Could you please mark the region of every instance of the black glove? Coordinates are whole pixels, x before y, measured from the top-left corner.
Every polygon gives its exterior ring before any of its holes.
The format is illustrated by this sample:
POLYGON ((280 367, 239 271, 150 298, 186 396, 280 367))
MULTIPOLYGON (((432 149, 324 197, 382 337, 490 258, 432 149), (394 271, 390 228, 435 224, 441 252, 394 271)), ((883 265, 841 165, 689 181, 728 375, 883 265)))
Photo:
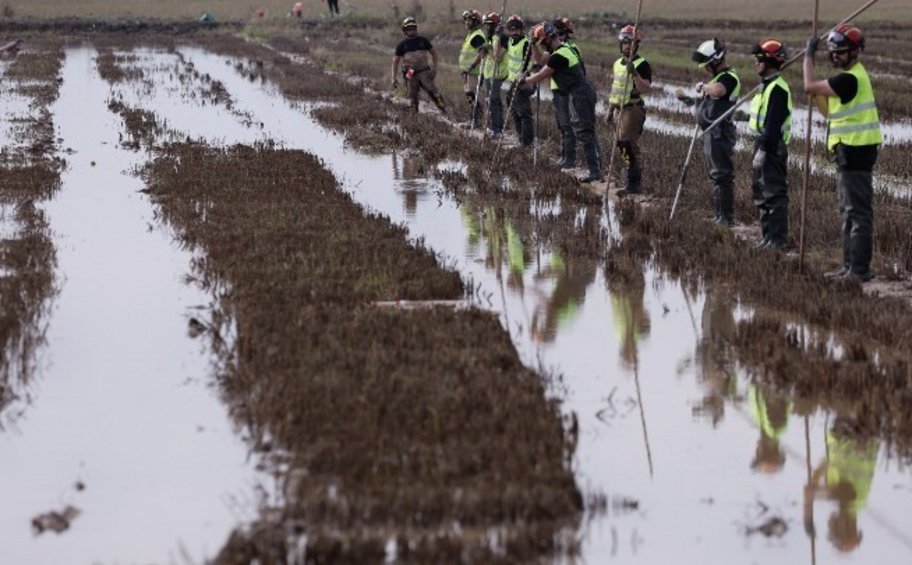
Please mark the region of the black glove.
POLYGON ((807 40, 805 52, 805 56, 813 58, 818 47, 819 43, 819 38, 815 36, 807 40))

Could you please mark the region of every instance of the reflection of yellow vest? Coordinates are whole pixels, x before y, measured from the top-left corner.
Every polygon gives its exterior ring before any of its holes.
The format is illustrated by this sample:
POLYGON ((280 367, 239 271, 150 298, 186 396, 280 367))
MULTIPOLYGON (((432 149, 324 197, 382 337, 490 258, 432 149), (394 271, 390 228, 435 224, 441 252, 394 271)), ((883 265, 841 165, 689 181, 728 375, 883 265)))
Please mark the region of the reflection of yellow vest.
POLYGON ((485 39, 484 32, 479 28, 468 33, 463 42, 459 55, 459 67, 463 72, 467 72, 475 77, 480 73, 477 67, 470 71, 469 69, 474 61, 477 54, 477 49, 471 46, 472 41, 476 36, 480 36, 483 39, 485 39))
POLYGON ((766 401, 761 391, 754 385, 750 385, 748 392, 748 401, 751 414, 765 436, 771 439, 779 440, 786 431, 788 426, 788 420, 781 426, 777 428, 770 420, 766 401))
MULTIPOLYGON (((623 57, 616 59, 613 68, 613 78, 611 90, 609 97, 609 103, 615 105, 624 105, 629 103, 631 99, 631 95, 635 87, 634 81, 632 76, 628 77, 629 73, 623 57)), ((637 55, 633 62, 634 68, 637 69, 646 61, 643 57, 637 55)), ((640 99, 644 95, 640 93, 640 99)))
POLYGON ((507 250, 509 263, 511 271, 520 275, 525 271, 523 244, 521 238, 508 220, 505 227, 507 242, 507 250))
POLYGON ((766 118, 768 110, 770 95, 776 84, 786 92, 788 99, 788 116, 783 124, 781 133, 784 143, 788 144, 790 140, 792 117, 792 99, 789 87, 785 80, 779 75, 752 98, 749 112, 750 118, 749 123, 749 127, 754 133, 763 134, 766 126, 766 118))
POLYGON ((636 341, 640 341, 645 337, 646 333, 640 326, 638 329, 635 319, 634 307, 631 299, 625 295, 613 292, 610 296, 612 307, 612 314, 615 331, 621 341, 627 338, 631 338, 636 341))
POLYGON ((841 483, 847 483, 852 486, 855 492, 855 497, 850 506, 851 510, 855 515, 866 506, 876 468, 877 456, 879 448, 878 442, 874 441, 862 442, 854 439, 841 437, 829 430, 826 438, 829 462, 827 466, 826 481, 828 486, 833 487, 841 483))
POLYGON ((832 151, 835 146, 840 143, 850 146, 880 145, 883 141, 874 95, 869 76, 860 62, 856 62, 852 67, 846 71, 857 79, 857 92, 855 97, 845 105, 838 96, 828 96, 828 114, 827 119, 829 123, 827 146, 832 151))

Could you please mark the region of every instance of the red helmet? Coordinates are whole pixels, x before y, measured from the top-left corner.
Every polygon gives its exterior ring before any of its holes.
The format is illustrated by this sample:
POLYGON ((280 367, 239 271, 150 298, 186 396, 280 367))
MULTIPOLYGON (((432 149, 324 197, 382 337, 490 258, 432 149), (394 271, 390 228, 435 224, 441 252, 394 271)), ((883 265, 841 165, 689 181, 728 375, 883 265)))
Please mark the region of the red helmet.
POLYGON ((788 59, 788 50, 782 42, 776 39, 768 38, 770 39, 764 39, 754 45, 751 52, 759 61, 773 65, 778 67, 788 59))
POLYGON ((633 25, 628 24, 622 28, 619 32, 618 37, 618 42, 630 41, 639 42, 642 38, 642 34, 640 30, 633 25))
POLYGON ((476 10, 465 10, 462 14, 463 21, 475 22, 476 23, 481 23, 482 17, 480 13, 476 10))
POLYGON ((523 20, 518 14, 513 14, 507 19, 505 28, 510 29, 522 29, 526 26, 523 20))
POLYGON ((556 28, 559 34, 566 35, 571 35, 574 31, 574 25, 572 21, 568 18, 564 17, 557 17, 553 22, 554 27, 556 28))
POLYGON ((865 39, 860 29, 852 23, 844 23, 839 25, 830 32, 827 37, 827 47, 830 52, 835 52, 851 50, 864 49, 865 45, 865 39))
POLYGON ((499 25, 501 21, 501 17, 499 13, 491 12, 486 14, 485 14, 483 18, 482 23, 486 25, 499 25))

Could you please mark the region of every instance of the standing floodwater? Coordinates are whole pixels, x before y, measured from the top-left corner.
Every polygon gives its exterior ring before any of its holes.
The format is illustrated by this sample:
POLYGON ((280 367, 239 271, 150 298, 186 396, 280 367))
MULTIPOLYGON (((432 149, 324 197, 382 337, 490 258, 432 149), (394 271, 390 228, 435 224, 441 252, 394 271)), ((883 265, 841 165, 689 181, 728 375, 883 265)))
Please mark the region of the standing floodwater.
POLYGON ((93 49, 68 50, 60 96, 52 111, 67 167, 62 174, 62 189, 46 209, 57 250, 59 293, 51 315, 41 365, 30 394, 31 401, 14 428, 0 435, 0 521, 2 562, 11 564, 165 562, 214 556, 232 528, 255 513, 258 476, 247 459, 247 448, 234 433, 225 409, 209 384, 211 368, 203 345, 188 337, 188 320, 208 298, 183 278, 190 270, 191 255, 179 249, 157 226, 152 207, 140 192, 143 184, 130 170, 147 157, 119 147, 120 119, 108 111, 109 86, 96 75, 93 49), (31 520, 41 513, 62 510, 69 505, 80 511, 66 532, 33 534, 31 520))

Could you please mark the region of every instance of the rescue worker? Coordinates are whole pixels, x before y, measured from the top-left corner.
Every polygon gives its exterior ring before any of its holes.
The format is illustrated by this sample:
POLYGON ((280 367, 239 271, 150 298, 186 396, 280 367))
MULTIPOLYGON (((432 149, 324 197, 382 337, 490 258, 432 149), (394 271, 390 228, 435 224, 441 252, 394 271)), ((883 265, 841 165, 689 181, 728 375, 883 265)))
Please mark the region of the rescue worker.
POLYGON ((642 167, 639 148, 639 139, 643 131, 646 115, 643 95, 651 91, 652 72, 651 67, 638 50, 642 38, 641 32, 632 25, 627 25, 620 30, 618 37, 620 56, 613 65, 613 80, 609 100, 608 124, 612 124, 617 119, 617 132, 616 147, 627 168, 627 181, 624 193, 635 194, 641 192, 642 167))
POLYGON ((506 54, 507 66, 507 80, 511 83, 507 98, 507 104, 511 114, 507 119, 512 119, 519 142, 524 146, 530 146, 534 140, 534 124, 531 100, 533 88, 518 86, 518 78, 525 74, 529 61, 531 48, 529 39, 524 32, 524 22, 520 16, 514 14, 507 20, 505 28, 510 39, 506 54))
POLYGON ((554 24, 550 22, 543 22, 532 29, 532 41, 539 50, 544 49, 546 62, 543 68, 525 79, 521 79, 520 84, 533 86, 544 80, 552 79, 560 92, 567 94, 575 115, 573 126, 575 136, 582 143, 589 173, 578 181, 586 183, 603 180, 601 172, 601 161, 595 131, 595 108, 596 98, 595 91, 583 72, 581 61, 577 53, 565 44, 554 24))
MULTIPOLYGON (((696 85, 696 90, 701 97, 697 102, 695 111, 698 123, 703 130, 728 110, 737 102, 741 89, 740 81, 736 73, 726 62, 724 45, 717 39, 713 38, 700 44, 692 55, 692 60, 702 68, 709 78, 708 82, 701 82, 696 85)), ((736 130, 730 116, 703 137, 703 151, 713 188, 714 222, 721 225, 730 226, 734 224, 734 170, 732 158, 736 141, 736 130)))
POLYGON ((827 149, 834 155, 837 168, 837 195, 843 223, 843 265, 840 270, 829 275, 837 277, 855 276, 865 283, 871 279, 870 265, 873 247, 873 170, 878 154, 878 147, 883 141, 874 94, 869 75, 858 58, 865 45, 865 39, 860 29, 853 24, 847 23, 836 27, 827 35, 827 48, 832 65, 842 72, 828 79, 820 80, 815 77, 814 58, 817 47, 817 38, 811 38, 807 43, 803 69, 805 90, 816 98, 818 108, 828 121, 827 149))
MULTIPOLYGON (((574 131, 569 94, 563 91, 553 78, 550 84, 555 118, 560 136, 561 155, 556 164, 562 169, 570 169, 576 167, 577 138, 574 131)), ((565 17, 559 17, 552 22, 565 46, 571 50, 579 61, 579 66, 583 76, 586 77, 586 69, 579 49, 570 38, 573 32, 573 26, 572 21, 565 17)), ((543 66, 547 61, 548 54, 536 46, 536 61, 543 66)))
POLYGON ((460 69, 464 87, 464 93, 470 109, 468 124, 471 128, 478 125, 482 111, 482 102, 477 98, 481 79, 479 69, 484 52, 484 47, 487 43, 484 32, 481 28, 482 17, 477 10, 467 10, 462 13, 462 18, 465 26, 468 31, 460 50, 458 64, 460 69))
POLYGON ((482 67, 483 84, 486 95, 489 120, 487 125, 490 129, 494 139, 498 138, 502 135, 504 123, 502 93, 502 86, 508 75, 506 53, 509 46, 509 37, 500 30, 501 14, 492 12, 485 15, 483 19, 483 24, 487 41, 482 67))
POLYGON ((424 89, 441 112, 446 113, 443 99, 434 82, 439 56, 429 40, 418 34, 417 21, 412 17, 406 17, 402 23, 402 30, 406 37, 397 45, 392 63, 392 85, 394 89, 398 87, 399 66, 402 62, 402 74, 406 81, 409 100, 414 111, 418 110, 420 89, 424 89), (430 54, 430 64, 427 58, 430 54))
POLYGON ((784 251, 788 242, 788 207, 789 203, 787 173, 788 147, 791 134, 792 112, 792 99, 789 87, 780 72, 781 65, 788 59, 787 50, 781 41, 774 39, 764 39, 752 47, 755 67, 762 80, 762 87, 751 100, 749 128, 755 135, 752 169, 752 191, 754 203, 760 211, 760 222, 762 234, 758 247, 784 251))

